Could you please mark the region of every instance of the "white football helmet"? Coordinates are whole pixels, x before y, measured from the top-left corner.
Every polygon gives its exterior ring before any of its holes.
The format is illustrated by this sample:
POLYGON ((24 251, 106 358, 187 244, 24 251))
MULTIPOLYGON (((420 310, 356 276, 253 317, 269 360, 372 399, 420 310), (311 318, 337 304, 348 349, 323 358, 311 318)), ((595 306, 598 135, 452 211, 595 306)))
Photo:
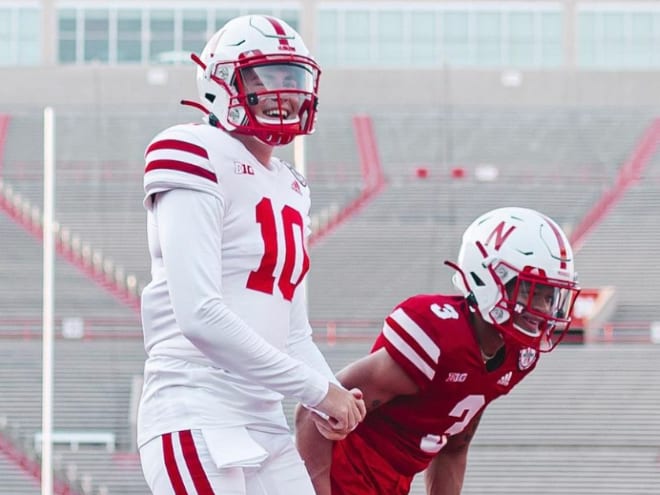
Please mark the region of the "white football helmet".
POLYGON ((565 234, 553 220, 534 210, 516 207, 507 207, 493 210, 477 218, 465 231, 456 266, 450 263, 457 271, 453 278, 454 286, 465 295, 486 321, 523 344, 545 352, 552 350, 562 339, 570 325, 572 308, 579 291, 574 265, 572 248, 565 234))
POLYGON ((317 106, 320 68, 310 55, 300 35, 284 21, 271 16, 257 15, 248 15, 233 19, 212 36, 198 58, 194 53, 191 57, 198 65, 197 74, 197 86, 201 105, 208 114, 209 122, 229 132, 251 135, 270 145, 282 145, 290 143, 295 136, 313 133, 317 106))

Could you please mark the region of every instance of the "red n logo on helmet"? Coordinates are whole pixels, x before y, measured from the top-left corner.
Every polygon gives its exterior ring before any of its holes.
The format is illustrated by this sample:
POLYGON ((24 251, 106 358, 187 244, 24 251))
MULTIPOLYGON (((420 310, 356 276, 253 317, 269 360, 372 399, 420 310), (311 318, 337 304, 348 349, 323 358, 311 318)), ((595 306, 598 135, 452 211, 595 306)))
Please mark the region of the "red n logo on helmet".
POLYGON ((494 237, 495 241, 495 245, 494 246, 495 250, 499 250, 502 245, 506 240, 509 235, 515 230, 516 226, 514 225, 510 226, 505 232, 504 230, 506 225, 504 221, 502 221, 495 227, 488 237, 485 244, 488 245, 494 237))

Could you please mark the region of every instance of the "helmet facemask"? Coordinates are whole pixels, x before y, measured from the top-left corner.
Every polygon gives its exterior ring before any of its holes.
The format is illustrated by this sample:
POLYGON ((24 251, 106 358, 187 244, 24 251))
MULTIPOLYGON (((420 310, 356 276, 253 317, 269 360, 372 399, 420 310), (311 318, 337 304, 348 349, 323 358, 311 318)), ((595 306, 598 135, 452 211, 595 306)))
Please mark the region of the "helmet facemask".
POLYGON ((574 282, 548 278, 537 269, 527 267, 520 271, 502 262, 492 269, 494 278, 500 286, 502 298, 491 310, 492 324, 502 332, 512 337, 524 345, 546 352, 552 351, 565 335, 570 325, 570 315, 579 291, 574 282), (504 284, 500 275, 510 281, 504 284))
POLYGON ((237 94, 229 99, 228 121, 238 133, 253 135, 265 143, 273 145, 288 144, 295 136, 310 133, 313 127, 317 103, 316 92, 317 70, 308 63, 270 63, 244 65, 239 70, 235 81, 237 94))

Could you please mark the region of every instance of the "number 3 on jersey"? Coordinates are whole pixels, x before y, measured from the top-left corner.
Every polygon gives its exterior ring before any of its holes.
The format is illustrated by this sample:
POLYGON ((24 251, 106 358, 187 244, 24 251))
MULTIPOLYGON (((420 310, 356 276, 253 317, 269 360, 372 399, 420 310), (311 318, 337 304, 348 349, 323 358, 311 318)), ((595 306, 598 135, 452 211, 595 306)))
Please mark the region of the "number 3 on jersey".
POLYGON ((449 414, 449 416, 459 418, 459 420, 454 423, 441 435, 428 434, 423 437, 420 442, 420 449, 425 452, 435 454, 439 452, 446 444, 449 436, 455 435, 461 432, 481 409, 485 403, 485 397, 482 395, 469 395, 458 402, 449 414))
POLYGON ((247 288, 273 295, 275 280, 275 270, 279 256, 284 255, 284 260, 277 284, 284 299, 291 301, 293 297, 296 287, 300 284, 309 268, 309 258, 305 249, 303 220, 300 212, 289 206, 284 206, 280 212, 281 216, 284 238, 284 245, 282 250, 278 244, 277 225, 274 211, 271 200, 263 197, 256 207, 256 219, 260 226, 261 234, 264 244, 264 253, 258 268, 250 273, 247 282, 247 288), (299 277, 293 282, 292 278, 296 260, 300 255, 299 250, 302 250, 302 269, 299 277), (300 237, 296 243, 296 236, 298 232, 300 237))

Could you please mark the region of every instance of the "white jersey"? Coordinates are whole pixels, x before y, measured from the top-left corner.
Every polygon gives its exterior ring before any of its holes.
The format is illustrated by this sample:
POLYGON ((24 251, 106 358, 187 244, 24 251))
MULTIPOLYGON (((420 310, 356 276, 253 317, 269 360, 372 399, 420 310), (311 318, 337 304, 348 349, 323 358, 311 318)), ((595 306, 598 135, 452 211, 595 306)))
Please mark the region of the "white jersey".
POLYGON ((261 431, 284 431, 288 429, 281 405, 282 396, 290 396, 312 406, 318 404, 326 394, 333 375, 316 346, 312 343, 302 283, 309 265, 305 239, 308 232, 310 198, 306 182, 291 166, 275 158, 266 168, 238 140, 211 125, 176 125, 159 134, 147 147, 144 183, 148 216, 148 239, 152 265, 152 280, 142 293, 142 320, 147 357, 138 420, 138 446, 163 433, 192 429, 244 426, 261 431))

